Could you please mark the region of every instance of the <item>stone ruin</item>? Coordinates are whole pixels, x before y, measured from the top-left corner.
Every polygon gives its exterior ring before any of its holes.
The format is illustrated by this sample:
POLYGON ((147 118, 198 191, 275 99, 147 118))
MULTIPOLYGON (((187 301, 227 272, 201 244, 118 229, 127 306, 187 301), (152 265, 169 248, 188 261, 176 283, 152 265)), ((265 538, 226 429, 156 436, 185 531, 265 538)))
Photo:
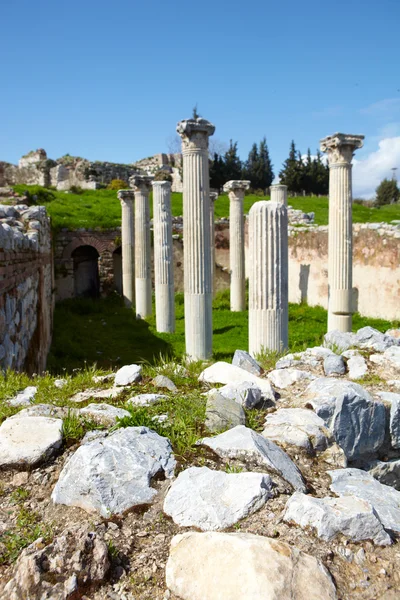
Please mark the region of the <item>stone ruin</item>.
POLYGON ((52 186, 59 190, 68 190, 74 186, 84 189, 97 189, 103 186, 107 186, 113 179, 119 179, 127 182, 134 174, 152 175, 160 169, 170 173, 172 177, 172 192, 182 192, 181 159, 181 154, 158 154, 152 157, 130 164, 124 164, 108 162, 92 161, 83 158, 66 155, 55 160, 49 159, 44 148, 29 152, 19 160, 18 166, 5 162, 0 162, 0 187, 17 184, 38 185, 46 187, 52 186))

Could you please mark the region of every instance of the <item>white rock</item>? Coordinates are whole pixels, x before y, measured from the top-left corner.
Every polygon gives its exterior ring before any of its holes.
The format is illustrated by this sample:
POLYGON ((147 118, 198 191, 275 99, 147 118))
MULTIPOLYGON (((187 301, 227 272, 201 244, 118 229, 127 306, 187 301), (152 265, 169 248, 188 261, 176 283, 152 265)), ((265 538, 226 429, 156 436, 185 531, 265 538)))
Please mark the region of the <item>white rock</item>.
POLYGON ((62 444, 62 420, 37 416, 32 418, 28 416, 10 419, 6 419, 0 427, 0 466, 6 467, 31 466, 46 460, 51 457, 54 453, 62 444))
POLYGON ((301 472, 287 454, 273 442, 265 438, 251 429, 241 425, 235 427, 219 435, 209 438, 204 438, 197 443, 200 445, 204 445, 210 448, 219 456, 223 458, 230 458, 254 463, 258 466, 267 467, 273 471, 278 473, 297 490, 305 492, 306 488, 301 472))
POLYGON ((124 391, 124 387, 113 387, 105 389, 88 389, 82 392, 79 392, 70 398, 71 402, 79 403, 84 402, 92 398, 95 399, 112 399, 116 398, 124 391))
POLYGON ((331 437, 330 432, 326 429, 324 421, 314 412, 310 410, 299 408, 292 408, 288 409, 280 409, 273 413, 268 415, 265 420, 265 427, 261 435, 278 443, 298 446, 303 448, 308 452, 325 450, 331 437))
POLYGON ((128 411, 105 403, 100 404, 91 403, 87 407, 80 409, 79 414, 84 416, 100 424, 107 426, 112 426, 117 422, 117 418, 130 417, 131 415, 128 411))
POLYGON ((63 388, 68 382, 66 379, 56 379, 54 382, 55 387, 59 389, 63 388))
POLYGON ((169 589, 177 596, 183 600, 337 600, 335 587, 329 573, 320 561, 283 542, 248 533, 188 532, 172 538, 170 553, 166 568, 166 582, 169 589))
POLYGON ((344 393, 353 391, 368 401, 372 401, 370 394, 360 385, 354 382, 324 377, 312 381, 305 391, 305 395, 307 400, 307 404, 312 406, 316 413, 325 421, 326 425, 329 425, 334 413, 337 398, 344 393))
POLYGON ((120 368, 117 372, 115 376, 114 384, 117 386, 125 386, 137 382, 141 380, 141 374, 142 368, 140 365, 132 364, 130 365, 126 365, 120 368))
POLYGON ((65 407, 61 407, 53 405, 43 404, 34 404, 22 410, 8 418, 12 419, 16 419, 24 417, 44 417, 62 419, 66 417, 70 413, 75 413, 76 410, 65 407))
POLYGON ((283 369, 277 369, 272 371, 268 373, 268 377, 273 384, 280 389, 284 389, 292 385, 301 381, 307 380, 311 380, 315 379, 315 376, 308 372, 296 369, 288 368, 283 369))
POLYGON ((106 518, 114 514, 121 514, 134 506, 149 503, 157 493, 151 486, 151 479, 162 470, 167 477, 172 477, 176 465, 169 440, 145 427, 129 427, 125 429, 119 429, 111 435, 81 445, 66 463, 52 494, 52 498, 55 503, 77 506, 89 512, 98 512, 106 518))
POLYGON ((275 395, 270 383, 267 379, 256 376, 241 368, 222 361, 220 361, 206 368, 199 376, 199 381, 210 383, 231 384, 237 384, 245 382, 253 382, 260 388, 264 399, 275 400, 275 395))
POLYGON ((34 398, 37 392, 37 387, 33 386, 27 386, 23 391, 18 393, 14 398, 8 400, 8 404, 12 406, 29 406, 34 398))
POLYGON ((138 406, 143 406, 141 407, 149 406, 159 401, 167 398, 167 396, 160 394, 156 394, 149 393, 145 394, 140 394, 132 397, 128 399, 127 404, 138 406))
POLYGON ((400 492, 386 485, 380 483, 370 474, 360 469, 348 468, 328 472, 332 480, 331 489, 339 496, 346 496, 353 495, 369 502, 375 510, 385 529, 400 533, 400 492))
POLYGON ((398 346, 393 346, 389 348, 383 353, 383 356, 384 362, 388 361, 390 365, 396 369, 400 369, 400 347, 398 346))
POLYGON ((284 518, 285 522, 293 522, 304 528, 309 526, 316 528, 318 536, 324 540, 329 541, 341 532, 353 541, 358 541, 370 539, 379 545, 388 545, 392 543, 391 538, 384 528, 377 514, 369 502, 354 496, 346 496, 342 498, 314 498, 296 491, 287 503, 284 518))
POLYGON ((259 387, 254 382, 244 382, 239 384, 228 384, 220 388, 213 388, 206 393, 206 395, 210 396, 216 392, 228 399, 233 400, 245 408, 249 409, 253 408, 261 401, 262 393, 259 387))
POLYGON ((104 375, 98 376, 94 376, 92 379, 94 383, 103 383, 113 381, 115 378, 115 373, 109 373, 104 375))
POLYGON ((383 402, 390 405, 390 410, 389 427, 391 439, 391 444, 393 448, 398 449, 400 448, 400 394, 389 392, 377 392, 377 395, 381 398, 383 402))
POLYGON ((348 360, 347 365, 348 371, 348 375, 350 379, 355 380, 363 378, 368 372, 368 367, 366 362, 364 358, 360 355, 352 355, 348 360))
POLYGON ((189 527, 193 526, 204 531, 220 530, 231 526, 238 521, 261 508, 272 495, 272 481, 268 475, 257 473, 228 473, 212 470, 206 467, 193 467, 181 472, 170 488, 164 502, 164 512, 171 517, 177 525, 189 527))

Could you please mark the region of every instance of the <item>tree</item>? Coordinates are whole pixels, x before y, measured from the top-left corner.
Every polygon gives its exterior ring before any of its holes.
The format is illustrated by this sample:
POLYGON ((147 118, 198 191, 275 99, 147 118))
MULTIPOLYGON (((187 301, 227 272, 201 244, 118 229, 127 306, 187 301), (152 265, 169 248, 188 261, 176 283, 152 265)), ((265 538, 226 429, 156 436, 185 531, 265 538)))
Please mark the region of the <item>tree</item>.
POLYGON ((295 142, 292 140, 289 153, 289 157, 283 162, 283 168, 279 174, 280 178, 282 184, 287 185, 289 192, 300 192, 302 189, 302 170, 303 164, 300 156, 300 162, 298 158, 298 153, 295 146, 295 142))
POLYGON ((197 102, 196 105, 193 107, 192 112, 192 117, 193 119, 197 119, 200 118, 200 114, 198 114, 197 109, 197 102))
POLYGON ((394 179, 388 180, 390 179, 385 178, 379 185, 376 189, 376 197, 375 206, 381 206, 395 203, 399 201, 400 193, 396 180, 394 179))
POLYGON ((256 189, 258 186, 258 175, 259 157, 257 145, 258 144, 254 143, 251 148, 246 162, 243 169, 243 178, 249 180, 252 188, 256 189))
POLYGON ((225 164, 223 159, 221 155, 217 153, 214 153, 213 160, 210 161, 210 167, 209 171, 210 175, 210 187, 216 189, 220 191, 226 181, 225 176, 225 164))
POLYGON ((231 139, 228 149, 224 156, 225 170, 225 181, 240 179, 242 171, 242 164, 240 159, 237 153, 237 142, 233 143, 231 139))
POLYGON ((259 160, 257 173, 258 177, 258 185, 257 187, 262 189, 265 191, 271 184, 274 178, 273 167, 270 159, 268 147, 266 141, 265 136, 261 141, 259 145, 259 160))

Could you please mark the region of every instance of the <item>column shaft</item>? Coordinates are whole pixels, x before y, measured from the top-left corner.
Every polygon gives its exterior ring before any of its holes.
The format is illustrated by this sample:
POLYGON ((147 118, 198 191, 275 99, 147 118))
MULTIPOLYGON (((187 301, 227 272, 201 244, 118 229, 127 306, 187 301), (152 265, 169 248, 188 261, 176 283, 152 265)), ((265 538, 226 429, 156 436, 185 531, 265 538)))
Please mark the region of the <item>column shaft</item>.
POLYGON ((125 306, 129 308, 134 304, 134 247, 135 243, 134 238, 134 221, 133 208, 134 192, 127 190, 122 190, 118 192, 118 196, 121 202, 122 213, 121 226, 121 240, 122 262, 122 289, 125 306))
POLYGON ((152 314, 151 260, 150 217, 149 204, 149 194, 140 190, 135 192, 135 284, 136 306, 136 314, 138 318, 144 318, 152 314))
POLYGON ((245 298, 245 250, 244 227, 243 196, 236 194, 230 193, 230 270, 231 274, 230 291, 230 299, 231 311, 244 311, 246 307, 245 298))
POLYGON ((173 259, 172 223, 171 208, 171 183, 159 181, 153 183, 153 215, 154 237, 154 262, 155 284, 156 319, 156 327, 158 332, 175 332, 175 305, 174 282, 173 259))
POLYGON ((250 211, 249 220, 249 240, 250 260, 249 283, 249 352, 254 356, 264 350, 281 351, 288 347, 288 232, 287 209, 283 204, 264 201, 259 201, 254 204, 250 211))
POLYGON ((282 184, 276 184, 270 186, 271 201, 286 205, 284 206, 287 206, 288 202, 287 201, 287 186, 282 184))

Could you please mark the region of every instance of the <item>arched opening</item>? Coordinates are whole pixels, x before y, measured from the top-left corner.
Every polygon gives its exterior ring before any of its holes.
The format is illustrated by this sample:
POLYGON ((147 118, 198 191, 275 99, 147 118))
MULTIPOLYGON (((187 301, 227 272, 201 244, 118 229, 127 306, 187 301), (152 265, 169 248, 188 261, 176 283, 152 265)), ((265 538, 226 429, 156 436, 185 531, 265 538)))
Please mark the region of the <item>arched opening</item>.
POLYGON ((90 297, 95 298, 99 296, 100 291, 100 287, 98 263, 99 253, 93 246, 85 245, 76 248, 72 253, 74 276, 74 297, 90 297))
POLYGON ((113 264, 114 282, 114 286, 118 293, 122 295, 122 248, 118 246, 113 253, 113 264))

